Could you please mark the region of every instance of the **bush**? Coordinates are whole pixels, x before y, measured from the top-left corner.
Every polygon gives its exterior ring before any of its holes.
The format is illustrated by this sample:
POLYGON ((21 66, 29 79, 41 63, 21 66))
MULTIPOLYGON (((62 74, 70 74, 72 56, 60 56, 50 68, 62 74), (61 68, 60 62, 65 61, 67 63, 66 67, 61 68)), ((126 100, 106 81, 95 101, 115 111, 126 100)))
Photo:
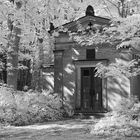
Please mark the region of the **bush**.
POLYGON ((96 125, 91 128, 91 133, 97 135, 107 135, 105 136, 111 135, 134 136, 140 136, 140 103, 137 98, 133 97, 131 97, 127 99, 125 98, 123 98, 114 111, 107 113, 105 117, 100 120, 96 125))
POLYGON ((62 110, 61 108, 62 104, 60 99, 58 95, 56 94, 51 94, 46 91, 43 91, 40 93, 36 91, 30 91, 26 92, 18 91, 16 92, 6 86, 1 86, 0 89, 0 123, 6 124, 17 125, 26 125, 41 122, 52 120, 57 120, 62 119, 64 112, 63 108, 62 110))

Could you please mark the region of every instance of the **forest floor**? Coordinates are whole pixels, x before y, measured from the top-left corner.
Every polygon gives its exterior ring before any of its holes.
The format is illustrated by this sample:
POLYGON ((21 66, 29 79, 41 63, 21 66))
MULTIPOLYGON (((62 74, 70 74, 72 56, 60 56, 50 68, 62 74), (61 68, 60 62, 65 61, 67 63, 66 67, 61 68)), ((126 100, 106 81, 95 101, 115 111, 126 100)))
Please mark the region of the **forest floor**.
POLYGON ((37 124, 33 125, 16 127, 14 126, 9 126, 0 128, 0 140, 114 140, 139 140, 140 138, 136 138, 128 137, 127 138, 123 137, 119 138, 107 137, 101 136, 103 137, 98 137, 91 134, 90 133, 90 129, 97 121, 97 119, 72 119, 70 120, 60 121, 44 123, 42 124, 37 124))

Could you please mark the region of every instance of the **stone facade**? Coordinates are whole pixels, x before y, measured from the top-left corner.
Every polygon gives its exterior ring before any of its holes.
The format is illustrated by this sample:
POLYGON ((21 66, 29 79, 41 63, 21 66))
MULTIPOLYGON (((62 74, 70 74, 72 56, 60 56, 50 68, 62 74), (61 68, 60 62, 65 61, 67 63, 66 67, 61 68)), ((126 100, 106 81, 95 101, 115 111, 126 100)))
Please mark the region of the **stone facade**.
MULTIPOLYGON (((129 97, 131 92, 135 92, 137 95, 136 91, 140 92, 138 84, 133 84, 138 82, 139 77, 133 79, 129 79, 125 77, 113 78, 108 78, 102 79, 99 86, 97 82, 98 79, 93 78, 94 88, 92 86, 92 82, 87 85, 88 86, 93 89, 93 91, 96 97, 92 96, 91 89, 89 94, 87 105, 85 99, 85 94, 83 93, 86 88, 86 82, 82 80, 88 78, 88 76, 82 76, 82 69, 90 70, 90 68, 95 68, 96 64, 100 62, 104 63, 106 66, 110 63, 118 61, 124 63, 126 63, 133 58, 127 51, 127 49, 121 50, 116 50, 115 47, 111 46, 107 44, 101 44, 103 45, 98 47, 100 48, 97 50, 95 45, 89 46, 81 46, 72 40, 70 40, 68 33, 61 32, 58 37, 55 38, 54 59, 54 92, 61 96, 63 100, 63 105, 64 105, 75 110, 75 111, 88 112, 88 108, 90 112, 103 112, 106 110, 113 110, 118 103, 122 97, 129 97), (95 59, 89 60, 87 58, 87 50, 95 48, 95 59), (89 109, 92 102, 97 109, 99 104, 93 103, 98 99, 101 103, 102 109, 97 110, 93 109, 93 110, 89 109), (96 87, 97 85, 101 89, 100 93, 96 93, 98 89, 96 87), (90 101, 90 97, 95 98, 95 100, 90 101), (85 100, 85 104, 81 103, 85 100), (90 105, 88 103, 89 101, 90 105), (131 87, 130 85, 131 82, 131 87), (83 88, 84 85, 84 90, 83 88)), ((104 18, 95 16, 86 15, 86 16, 79 19, 78 20, 82 25, 84 27, 88 26, 90 21, 93 24, 105 25, 109 24, 109 19, 104 18)), ((77 21, 72 22, 64 25, 64 27, 72 31, 77 31, 76 25, 77 21)))
MULTIPOLYGON (((71 44, 65 44, 65 50, 61 51, 61 63, 55 63, 55 65, 60 65, 58 66, 62 68, 55 69, 54 78, 55 83, 54 86, 58 87, 56 88, 55 89, 55 93, 56 92, 62 96, 63 93, 63 97, 67 103, 68 104, 73 108, 79 108, 81 103, 80 104, 81 85, 80 80, 81 82, 81 76, 80 69, 83 67, 95 67, 95 65, 99 62, 106 64, 113 62, 115 62, 115 59, 121 59, 120 56, 121 56, 120 52, 119 52, 113 48, 109 47, 104 48, 100 48, 96 53, 96 60, 92 61, 86 61, 86 51, 87 47, 84 47, 78 46, 74 43, 71 44)), ((119 79, 112 79, 110 78, 106 79, 102 79, 102 92, 103 96, 102 97, 104 108, 109 109, 113 109, 122 96, 126 97, 130 95, 130 80, 125 77, 122 77, 122 79, 118 78, 119 79), (126 84, 121 84, 124 83, 126 84)), ((92 48, 92 47, 93 46, 89 47, 92 48)))

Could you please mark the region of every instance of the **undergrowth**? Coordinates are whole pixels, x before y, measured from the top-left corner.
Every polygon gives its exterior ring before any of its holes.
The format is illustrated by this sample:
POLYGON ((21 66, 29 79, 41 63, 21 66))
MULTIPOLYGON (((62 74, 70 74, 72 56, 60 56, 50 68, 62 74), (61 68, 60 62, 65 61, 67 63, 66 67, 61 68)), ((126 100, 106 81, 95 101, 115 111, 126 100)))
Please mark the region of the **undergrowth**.
POLYGON ((136 97, 132 97, 128 98, 123 98, 119 104, 117 105, 115 110, 111 112, 107 113, 105 117, 99 120, 100 121, 91 128, 91 133, 95 135, 110 136, 138 136, 139 138, 140 134, 140 103, 136 97))
POLYGON ((28 125, 30 124, 44 122, 52 120, 58 120, 62 119, 65 113, 64 109, 62 109, 62 103, 59 96, 56 94, 50 93, 46 91, 39 92, 35 91, 21 92, 23 91, 15 91, 12 89, 6 86, 2 85, 1 87, 0 85, 0 123, 5 125, 6 124, 14 125, 18 126, 23 125, 28 125))

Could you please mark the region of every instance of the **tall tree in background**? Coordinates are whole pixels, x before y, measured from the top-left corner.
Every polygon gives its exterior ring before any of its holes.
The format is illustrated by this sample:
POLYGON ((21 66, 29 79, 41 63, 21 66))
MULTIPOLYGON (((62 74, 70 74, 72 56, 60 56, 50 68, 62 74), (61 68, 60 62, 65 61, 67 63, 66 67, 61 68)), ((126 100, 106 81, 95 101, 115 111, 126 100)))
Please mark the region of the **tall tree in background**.
POLYGON ((126 17, 135 13, 138 13, 139 12, 139 8, 140 4, 139 0, 104 0, 104 4, 109 8, 113 7, 115 9, 112 11, 116 12, 119 17, 126 18, 126 17))
MULTIPOLYGON (((19 45, 20 41, 21 29, 17 26, 20 26, 20 22, 17 20, 15 23, 13 19, 14 19, 14 12, 13 14, 12 12, 8 14, 8 16, 7 23, 9 32, 8 37, 7 50, 8 48, 7 57, 7 83, 9 86, 13 86, 14 89, 17 89, 17 84, 18 68, 18 57, 19 45)), ((15 1, 17 2, 12 1, 13 6, 13 10, 17 10, 17 12, 21 10, 20 9, 22 6, 22 1, 15 1)))
MULTIPOLYGON (((68 0, 64 1, 56 0, 0 0, 0 34, 1 50, 5 51, 7 55, 7 66, 8 74, 7 81, 8 85, 12 85, 15 90, 17 87, 17 79, 18 69, 23 69, 24 67, 21 62, 19 66, 19 62, 30 60, 32 66, 31 70, 33 77, 34 81, 36 81, 34 77, 35 75, 37 75, 33 72, 38 71, 37 73, 40 73, 39 70, 43 62, 42 62, 44 51, 49 51, 49 46, 48 45, 52 44, 53 39, 50 36, 48 32, 50 29, 50 22, 51 22, 56 26, 58 26, 64 24, 64 23, 74 19, 75 18, 74 14, 70 14, 75 12, 76 10, 72 7, 68 0)), ((34 87, 38 87, 36 85, 36 83, 34 87)), ((40 74, 36 74, 38 75, 40 76, 40 74)))
POLYGON ((0 42, 4 45, 0 46, 6 51, 7 55, 7 69, 8 73, 7 78, 7 84, 13 86, 15 90, 17 88, 17 84, 18 64, 18 59, 20 56, 20 61, 31 59, 31 62, 35 56, 35 52, 41 47, 38 47, 38 39, 41 38, 39 39, 45 38, 49 29, 49 27, 48 12, 45 11, 49 10, 45 6, 48 0, 44 1, 36 0, 37 1, 29 0, 30 1, 24 0, 16 0, 12 1, 6 0, 7 1, 1 0, 0 7, 1 5, 0 17, 1 15, 1 27, 0 42), (45 20, 45 25, 42 26, 42 21, 45 20), (44 32, 43 33, 42 28, 46 28, 44 32))

